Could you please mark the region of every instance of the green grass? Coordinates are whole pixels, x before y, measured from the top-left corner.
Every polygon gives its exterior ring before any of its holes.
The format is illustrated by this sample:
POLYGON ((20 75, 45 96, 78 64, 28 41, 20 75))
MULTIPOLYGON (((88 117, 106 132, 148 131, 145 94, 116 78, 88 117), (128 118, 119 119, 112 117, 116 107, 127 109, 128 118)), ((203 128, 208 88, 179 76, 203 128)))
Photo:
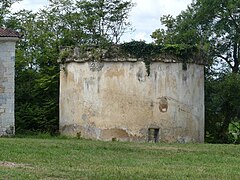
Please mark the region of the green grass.
POLYGON ((224 145, 202 144, 172 144, 134 143, 112 142, 104 142, 78 139, 56 138, 47 138, 43 139, 30 137, 32 138, 0 138, 0 179, 240 179, 240 145, 224 145))

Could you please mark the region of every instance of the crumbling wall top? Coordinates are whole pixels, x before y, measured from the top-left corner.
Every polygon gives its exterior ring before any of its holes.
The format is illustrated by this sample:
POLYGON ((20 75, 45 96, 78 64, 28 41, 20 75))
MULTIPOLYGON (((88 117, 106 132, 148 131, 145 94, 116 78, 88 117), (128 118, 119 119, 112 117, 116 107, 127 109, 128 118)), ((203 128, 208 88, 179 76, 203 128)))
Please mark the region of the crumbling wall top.
POLYGON ((108 48, 102 48, 98 46, 92 46, 66 47, 61 50, 58 62, 62 64, 73 62, 81 63, 82 62, 92 61, 115 62, 134 62, 138 61, 151 62, 157 62, 176 63, 181 62, 185 63, 206 64, 203 60, 202 56, 200 56, 198 52, 193 53, 192 49, 173 49, 176 47, 172 46, 164 47, 151 44, 141 43, 140 44, 134 45, 126 43, 125 44, 108 46, 108 48))

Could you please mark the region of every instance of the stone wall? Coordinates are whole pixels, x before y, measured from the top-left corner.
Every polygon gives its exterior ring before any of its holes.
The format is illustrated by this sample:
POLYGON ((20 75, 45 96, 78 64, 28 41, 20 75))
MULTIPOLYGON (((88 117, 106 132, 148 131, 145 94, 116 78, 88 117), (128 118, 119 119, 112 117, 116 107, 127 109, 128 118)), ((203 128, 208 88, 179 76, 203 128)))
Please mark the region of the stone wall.
POLYGON ((15 129, 14 110, 14 76, 15 54, 15 45, 17 38, 0 37, 0 136, 5 135, 10 135, 14 134, 15 129))
POLYGON ((150 66, 150 74, 147 73, 146 65, 141 61, 130 62, 123 60, 118 62, 70 62, 64 64, 60 74, 60 130, 62 134, 102 140, 142 141, 185 142, 204 142, 204 66, 188 62, 186 71, 183 68, 183 64, 179 62, 153 62, 150 66))

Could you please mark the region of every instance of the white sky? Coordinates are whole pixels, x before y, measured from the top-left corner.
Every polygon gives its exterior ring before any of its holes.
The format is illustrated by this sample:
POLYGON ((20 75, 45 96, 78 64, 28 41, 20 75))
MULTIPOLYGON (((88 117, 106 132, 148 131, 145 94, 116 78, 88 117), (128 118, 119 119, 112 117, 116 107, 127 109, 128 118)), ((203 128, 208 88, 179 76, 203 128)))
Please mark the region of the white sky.
MULTIPOLYGON (((150 36, 154 30, 155 30, 161 27, 160 20, 160 16, 170 14, 174 16, 178 15, 181 11, 186 9, 188 4, 189 5, 192 1, 193 0, 132 0, 132 2, 136 3, 136 6, 131 11, 129 19, 132 24, 133 28, 135 31, 134 32, 125 34, 122 38, 123 41, 128 42, 126 41, 137 40, 144 40, 147 42, 151 42, 151 38, 150 36)), ((40 8, 44 8, 45 5, 47 5, 48 0, 23 0, 22 2, 14 4, 12 7, 13 11, 17 11, 21 9, 26 9, 36 11, 40 8)))

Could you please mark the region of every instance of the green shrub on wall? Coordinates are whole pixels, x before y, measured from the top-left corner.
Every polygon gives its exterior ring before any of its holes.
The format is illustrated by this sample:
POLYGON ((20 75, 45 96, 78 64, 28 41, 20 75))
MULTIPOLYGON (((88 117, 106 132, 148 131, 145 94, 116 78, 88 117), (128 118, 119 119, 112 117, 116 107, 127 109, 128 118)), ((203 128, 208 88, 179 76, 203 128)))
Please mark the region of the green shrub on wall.
POLYGON ((166 54, 173 55, 180 58, 185 59, 189 59, 196 55, 198 51, 197 47, 183 44, 173 44, 175 45, 170 44, 162 45, 148 44, 143 41, 133 41, 131 42, 122 44, 120 48, 124 51, 122 52, 128 53, 137 58, 153 58, 161 54, 166 54))

